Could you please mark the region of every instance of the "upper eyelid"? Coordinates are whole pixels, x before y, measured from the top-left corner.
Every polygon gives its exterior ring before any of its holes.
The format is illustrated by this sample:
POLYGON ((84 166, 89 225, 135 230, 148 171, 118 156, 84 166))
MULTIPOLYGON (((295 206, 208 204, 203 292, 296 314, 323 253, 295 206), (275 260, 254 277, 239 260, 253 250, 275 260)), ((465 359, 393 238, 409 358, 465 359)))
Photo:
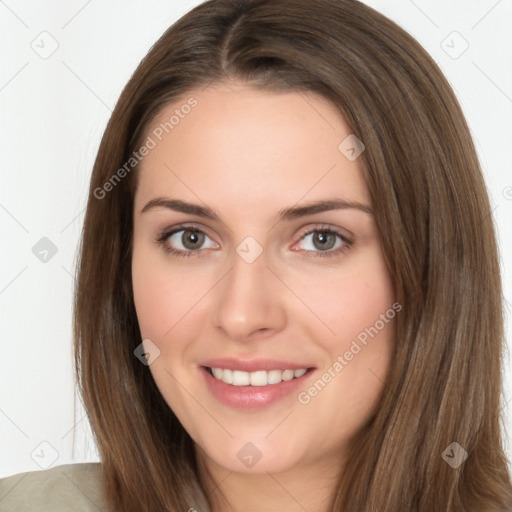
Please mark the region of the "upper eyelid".
POLYGON ((341 228, 335 227, 331 225, 327 224, 319 224, 309 228, 304 228, 304 230, 301 235, 301 237, 302 237, 313 232, 320 231, 327 231, 332 232, 346 238, 349 238, 349 236, 344 234, 343 231, 347 231, 341 228))
POLYGON ((184 223, 186 224, 176 226, 161 230, 162 235, 169 236, 178 232, 183 231, 191 230, 192 231, 198 231, 203 233, 213 239, 208 229, 203 226, 197 225, 193 223, 184 223))
MULTIPOLYGON (((320 223, 322 224, 316 224, 311 227, 307 228, 303 228, 301 236, 317 231, 331 231, 336 233, 342 236, 347 236, 347 238, 352 234, 348 230, 341 228, 335 227, 330 224, 320 223), (343 232, 344 231, 351 234, 350 235, 344 235, 343 232)), ((210 229, 202 225, 191 222, 184 222, 186 223, 175 225, 177 226, 162 229, 160 232, 170 234, 189 229, 203 232, 208 235, 210 229)))

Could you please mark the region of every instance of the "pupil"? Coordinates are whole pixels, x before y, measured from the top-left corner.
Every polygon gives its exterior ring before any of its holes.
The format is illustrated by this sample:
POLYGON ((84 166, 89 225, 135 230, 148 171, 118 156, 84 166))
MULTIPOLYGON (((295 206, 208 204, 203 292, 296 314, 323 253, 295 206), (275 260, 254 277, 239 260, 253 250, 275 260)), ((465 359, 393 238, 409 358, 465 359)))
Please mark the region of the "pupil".
POLYGON ((316 248, 322 250, 327 250, 332 248, 335 244, 335 238, 332 233, 324 232, 318 232, 314 235, 313 242, 316 248))
POLYGON ((195 249, 201 246, 204 240, 204 234, 196 231, 187 230, 183 233, 182 238, 182 242, 185 247, 189 249, 195 249))

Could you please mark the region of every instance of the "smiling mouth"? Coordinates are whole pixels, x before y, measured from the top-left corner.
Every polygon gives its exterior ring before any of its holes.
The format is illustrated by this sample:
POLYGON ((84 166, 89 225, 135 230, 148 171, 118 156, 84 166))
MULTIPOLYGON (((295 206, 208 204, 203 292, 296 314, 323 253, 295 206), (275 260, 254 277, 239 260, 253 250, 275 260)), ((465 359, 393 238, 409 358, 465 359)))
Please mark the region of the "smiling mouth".
POLYGON ((289 369, 282 370, 276 369, 267 371, 261 370, 250 372, 220 368, 204 367, 215 379, 234 386, 266 386, 288 381, 301 377, 313 368, 305 368, 293 370, 289 369))

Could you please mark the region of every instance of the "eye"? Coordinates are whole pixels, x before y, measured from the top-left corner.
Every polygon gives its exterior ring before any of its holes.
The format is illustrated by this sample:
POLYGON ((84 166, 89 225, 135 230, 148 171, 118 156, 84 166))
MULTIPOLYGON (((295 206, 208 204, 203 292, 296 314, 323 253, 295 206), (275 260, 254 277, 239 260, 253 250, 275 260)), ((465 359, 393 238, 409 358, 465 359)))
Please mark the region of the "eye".
POLYGON ((163 233, 155 240, 160 243, 161 243, 167 252, 182 256, 188 256, 198 252, 201 249, 217 248, 218 246, 208 235, 199 229, 190 227, 189 228, 184 227, 163 233))
POLYGON ((309 232, 302 236, 300 242, 296 245, 301 250, 309 252, 326 253, 325 255, 329 255, 347 250, 352 246, 352 242, 342 235, 332 229, 327 229, 323 228, 309 231, 309 232))

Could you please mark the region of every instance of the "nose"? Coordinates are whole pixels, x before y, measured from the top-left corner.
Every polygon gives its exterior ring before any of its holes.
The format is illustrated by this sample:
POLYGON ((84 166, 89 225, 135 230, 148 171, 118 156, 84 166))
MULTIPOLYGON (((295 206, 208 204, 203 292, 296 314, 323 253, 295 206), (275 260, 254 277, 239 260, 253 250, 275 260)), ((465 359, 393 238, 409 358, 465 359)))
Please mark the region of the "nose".
POLYGON ((216 328, 220 329, 231 339, 238 341, 246 341, 256 338, 269 336, 283 329, 286 324, 286 317, 283 299, 286 295, 283 292, 282 285, 272 272, 267 267, 267 260, 264 252, 254 261, 250 263, 246 261, 236 253, 233 256, 231 269, 219 285, 216 293, 213 320, 216 328))

